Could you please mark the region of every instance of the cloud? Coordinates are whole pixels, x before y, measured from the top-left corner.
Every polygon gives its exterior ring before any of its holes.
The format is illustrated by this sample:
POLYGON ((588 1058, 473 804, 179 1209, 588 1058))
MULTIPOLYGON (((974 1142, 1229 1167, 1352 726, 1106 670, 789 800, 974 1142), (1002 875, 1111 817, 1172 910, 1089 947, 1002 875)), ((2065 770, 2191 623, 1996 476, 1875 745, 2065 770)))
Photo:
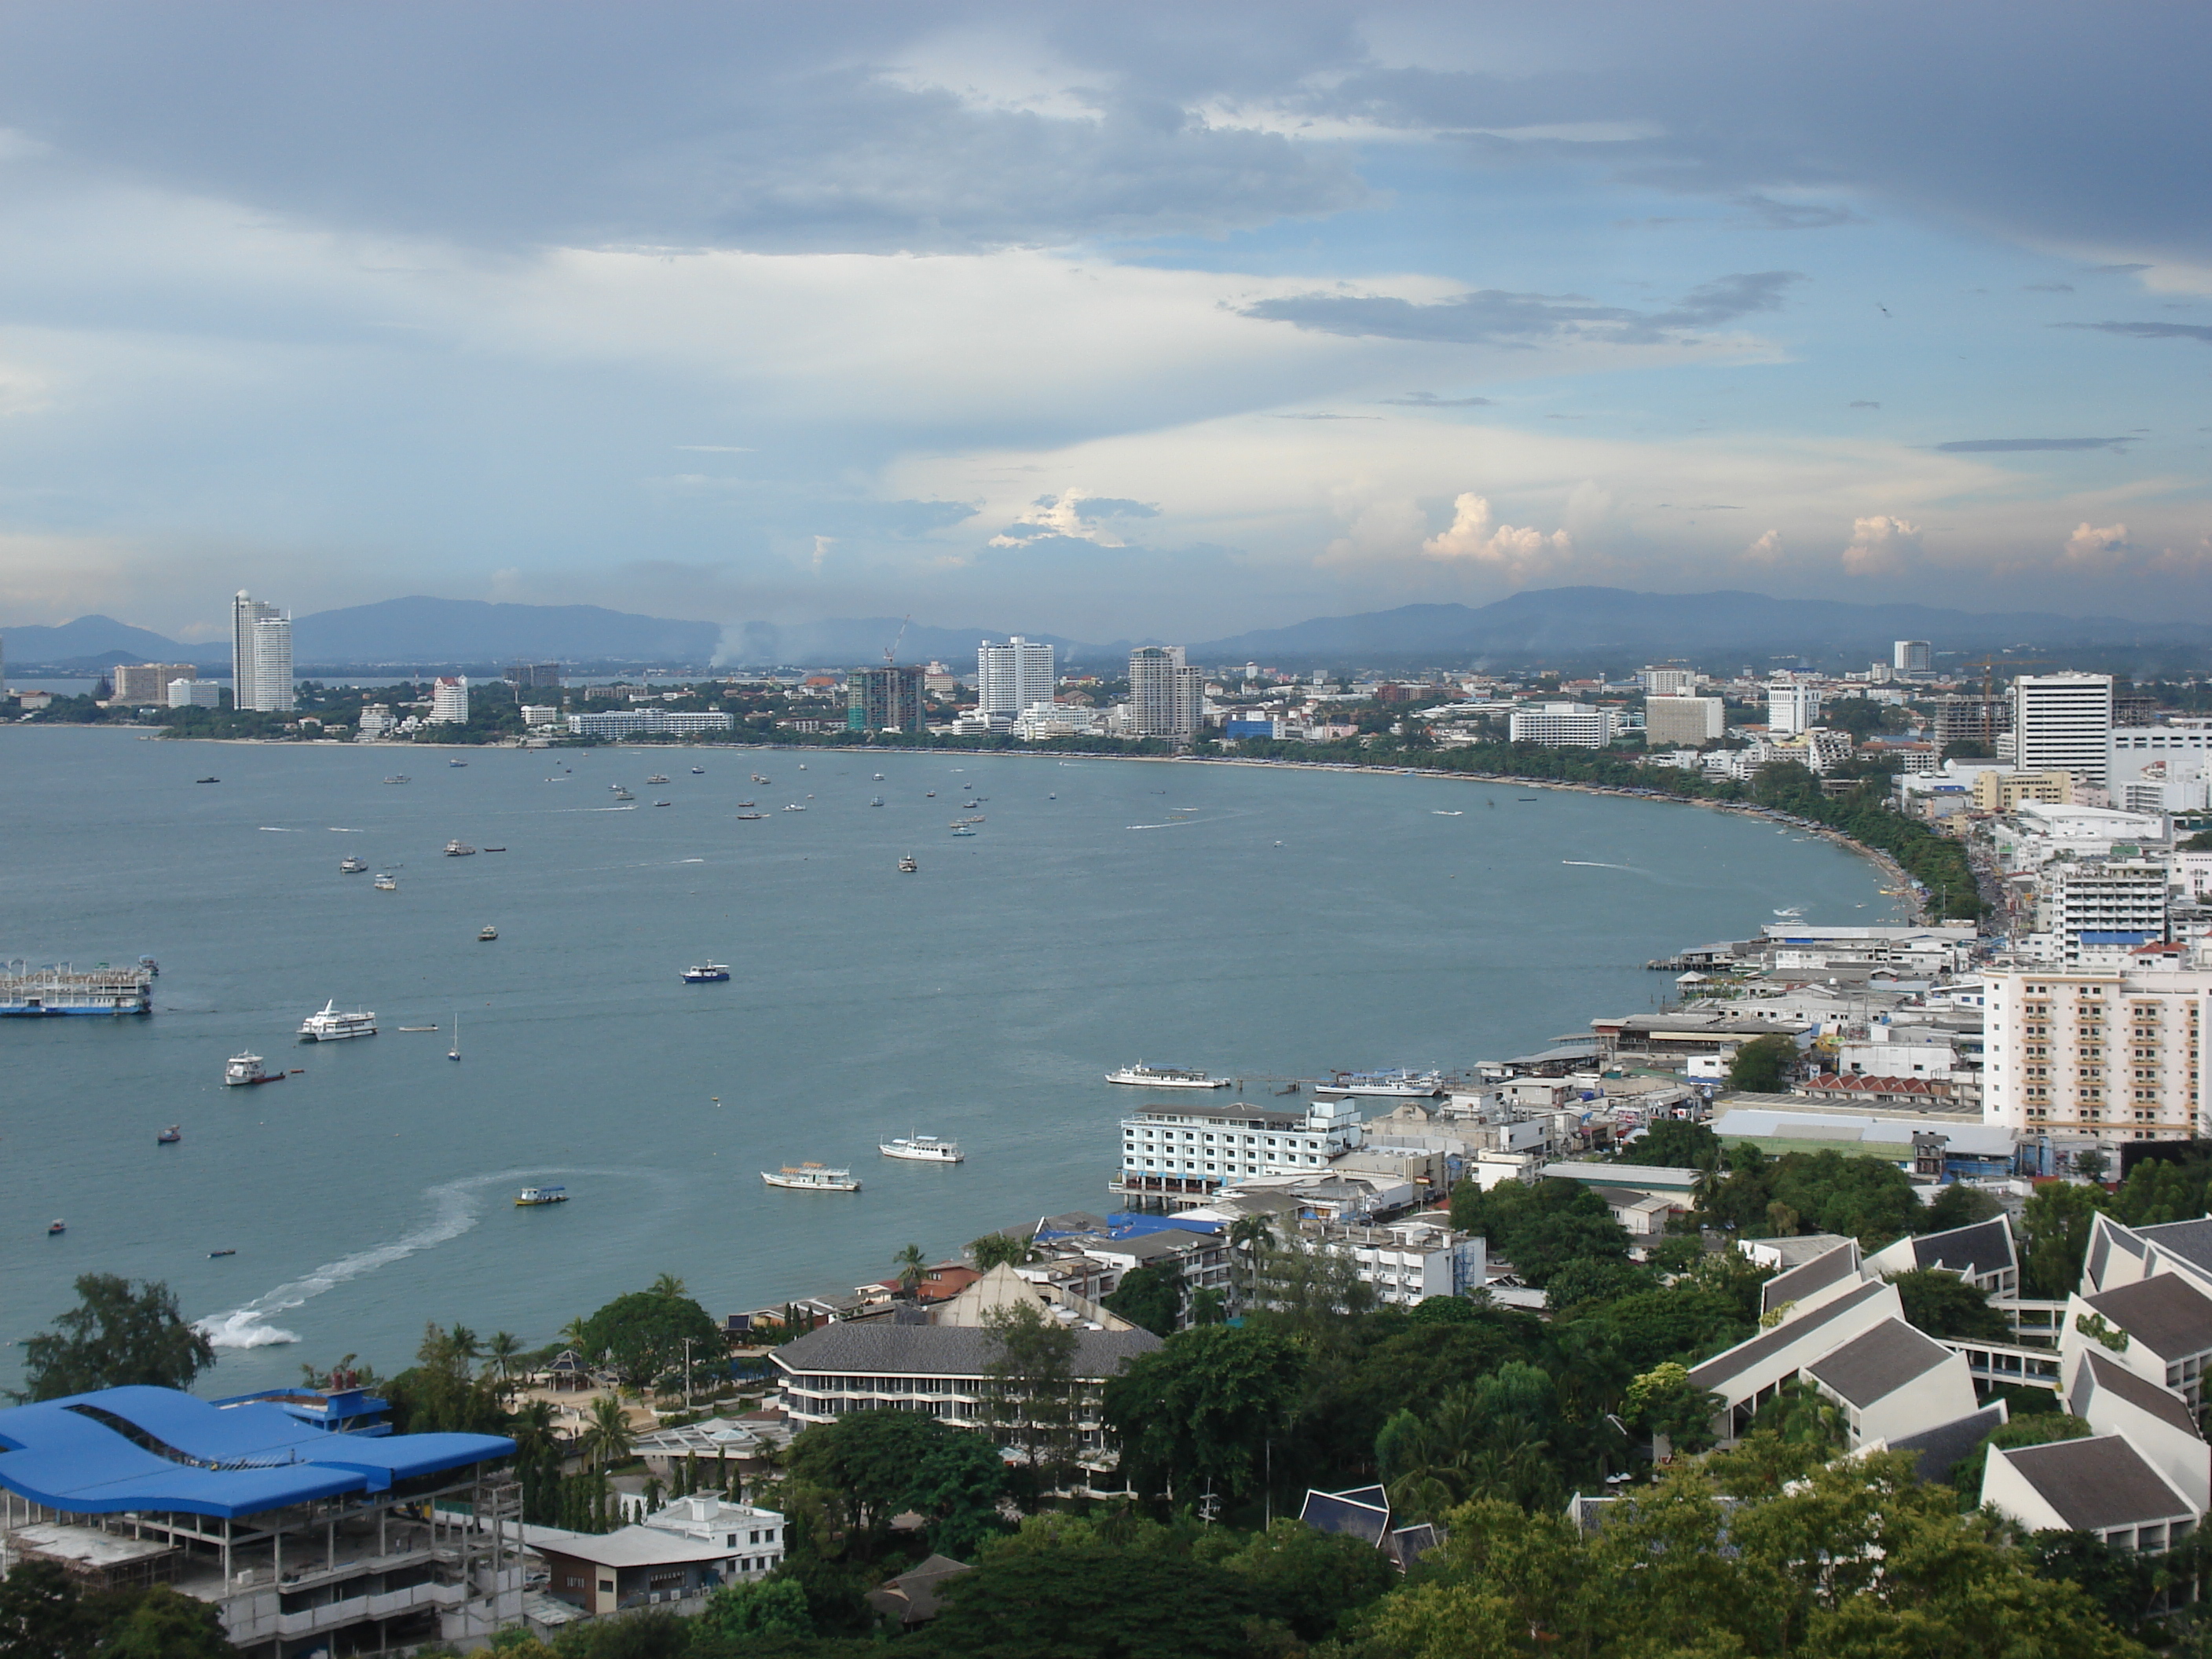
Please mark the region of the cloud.
POLYGON ((1922 532, 1918 526, 1903 518, 1881 514, 1855 519, 1851 539, 1843 551, 1842 562, 1846 572, 1856 575, 1894 574, 1905 568, 1908 557, 1917 557, 1922 551, 1922 532))
POLYGON ((1448 529, 1421 542, 1420 551, 1430 559, 1445 562, 1467 562, 1497 568, 1517 576, 1530 574, 1544 565, 1563 562, 1573 550, 1572 538, 1565 529, 1547 534, 1534 528, 1494 524, 1492 506, 1484 496, 1471 492, 1460 494, 1454 501, 1455 516, 1448 529))
POLYGON ((2178 338, 2212 343, 2212 326, 2157 322, 2108 322, 2079 323, 2064 322, 2050 325, 2053 328, 2106 332, 2131 337, 2148 339, 2178 338))
POLYGON ((1040 497, 1007 528, 991 538, 988 545, 997 548, 1022 547, 1052 538, 1085 542, 1101 547, 1119 548, 1127 544, 1107 527, 1106 520, 1158 517, 1158 507, 1133 500, 1097 496, 1080 489, 1069 489, 1040 497))
POLYGON ((1759 193, 1743 193, 1731 198, 1736 206, 1748 210, 1752 222, 1765 228, 1788 230, 1818 228, 1864 222, 1859 215, 1846 208, 1780 201, 1759 193))
POLYGON ((1769 528, 1745 549, 1744 556, 1747 562, 1770 566, 1779 564, 1784 556, 1784 540, 1779 530, 1769 528))
POLYGON ((1528 349, 1553 342, 1589 341, 1617 344, 1670 343, 1682 330, 1712 327, 1745 316, 1779 310, 1786 289, 1805 278, 1798 272, 1771 271, 1725 276, 1692 290, 1669 309, 1649 313, 1594 304, 1578 296, 1522 293, 1497 289, 1471 291, 1435 302, 1418 302, 1391 295, 1313 293, 1262 300, 1243 308, 1243 315, 1261 320, 1289 322, 1297 328, 1343 336, 1528 349))
POLYGON ((1400 397, 1379 400, 1385 404, 1424 408, 1442 408, 1492 406, 1494 400, 1483 397, 1443 398, 1429 392, 1413 392, 1400 397))
POLYGON ((2063 544, 2060 559, 2063 564, 2077 567, 2107 568, 2116 563, 2130 547, 2127 527, 2124 522, 2104 527, 2094 527, 2085 520, 2079 525, 2063 544))
POLYGON ((1945 442, 1933 447, 1937 452, 1953 453, 2010 453, 2044 451, 2082 451, 2107 448, 2124 453, 2124 446, 2136 441, 2132 435, 2107 437, 1986 439, 1945 442))

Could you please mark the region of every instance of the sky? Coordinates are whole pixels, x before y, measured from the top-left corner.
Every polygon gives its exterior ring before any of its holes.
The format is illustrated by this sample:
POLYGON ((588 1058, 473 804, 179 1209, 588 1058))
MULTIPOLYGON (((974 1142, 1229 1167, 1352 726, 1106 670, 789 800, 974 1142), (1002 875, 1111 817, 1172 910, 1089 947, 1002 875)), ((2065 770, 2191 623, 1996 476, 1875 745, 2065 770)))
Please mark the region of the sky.
POLYGON ((906 614, 930 625, 1193 641, 1321 616, 1580 583, 2161 618, 2212 615, 2212 118, 2202 91, 2212 9, 2175 3, 1337 4, 810 4, 35 0, 0 8, 0 619, 52 623, 96 611, 194 641, 220 638, 238 587, 301 613, 411 593, 611 607, 729 623, 906 614))

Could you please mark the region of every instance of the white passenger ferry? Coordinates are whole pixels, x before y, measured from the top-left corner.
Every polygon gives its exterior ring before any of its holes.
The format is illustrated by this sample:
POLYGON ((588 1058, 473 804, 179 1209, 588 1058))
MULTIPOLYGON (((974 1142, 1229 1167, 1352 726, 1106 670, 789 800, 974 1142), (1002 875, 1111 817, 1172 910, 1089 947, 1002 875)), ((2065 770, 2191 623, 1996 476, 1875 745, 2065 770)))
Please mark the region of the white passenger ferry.
POLYGON ((1231 1086, 1231 1079, 1212 1079, 1206 1072, 1164 1066, 1152 1066, 1141 1061, 1133 1066, 1122 1067, 1106 1075, 1107 1082, 1160 1089, 1214 1089, 1231 1086))
POLYGON ((265 1070, 263 1057, 249 1051, 229 1058, 226 1063, 224 1083, 226 1086, 246 1086, 283 1079, 286 1073, 281 1070, 272 1073, 265 1070))
POLYGON ((1317 1085, 1317 1092, 1396 1098, 1429 1098, 1448 1093, 1448 1085, 1442 1073, 1436 1072, 1416 1073, 1409 1070, 1399 1069, 1363 1073, 1336 1072, 1329 1084, 1317 1085))
POLYGON ((785 1165, 777 1172, 761 1171, 761 1178, 768 1187, 789 1189, 833 1192, 860 1192, 862 1183, 846 1169, 828 1167, 812 1161, 795 1166, 785 1165))
POLYGON ((879 1152, 884 1156, 901 1160, 945 1164, 958 1164, 963 1162, 963 1156, 957 1142, 924 1135, 915 1135, 879 1143, 879 1152))
POLYGON ((376 1015, 372 1012, 361 1011, 344 1012, 336 1011, 334 1000, 327 1003, 325 1009, 309 1016, 299 1028, 299 1037, 304 1042, 327 1042, 376 1035, 376 1015))

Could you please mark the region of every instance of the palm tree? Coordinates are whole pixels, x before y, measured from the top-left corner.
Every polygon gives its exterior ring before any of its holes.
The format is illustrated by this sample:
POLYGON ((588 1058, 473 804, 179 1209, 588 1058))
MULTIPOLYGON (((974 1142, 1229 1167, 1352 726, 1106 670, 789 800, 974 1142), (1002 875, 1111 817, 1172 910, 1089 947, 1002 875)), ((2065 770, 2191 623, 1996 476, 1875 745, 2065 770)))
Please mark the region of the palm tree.
POLYGON ((590 1356, 587 1352, 588 1338, 588 1320, 579 1315, 565 1323, 556 1335, 564 1346, 588 1362, 590 1356))
POLYGON ((510 1375, 514 1362, 524 1350, 520 1340, 511 1333, 503 1331, 494 1334, 486 1347, 487 1370, 497 1377, 501 1394, 503 1399, 510 1390, 510 1375))
POLYGON ((628 1457, 630 1450, 630 1433, 627 1416, 617 1398, 606 1395, 595 1401, 583 1439, 586 1454, 601 1470, 628 1457))
POLYGON ((656 1277, 650 1288, 650 1292, 656 1296, 681 1299, 688 1295, 687 1286, 683 1279, 670 1273, 664 1273, 656 1277))
POLYGON ((902 1290, 910 1294, 928 1272, 927 1258, 916 1244, 909 1243, 898 1252, 893 1260, 899 1268, 898 1281, 902 1290))
POLYGON ((1246 1255, 1249 1270, 1249 1293, 1247 1306, 1256 1304, 1258 1297, 1258 1266, 1261 1252, 1273 1248, 1275 1242, 1273 1224, 1268 1216, 1256 1213, 1241 1217, 1232 1223, 1229 1237, 1232 1249, 1241 1249, 1246 1255))
POLYGON ((465 1365, 480 1358, 483 1352, 483 1342, 473 1331, 465 1326, 456 1324, 447 1334, 448 1351, 454 1360, 465 1365))

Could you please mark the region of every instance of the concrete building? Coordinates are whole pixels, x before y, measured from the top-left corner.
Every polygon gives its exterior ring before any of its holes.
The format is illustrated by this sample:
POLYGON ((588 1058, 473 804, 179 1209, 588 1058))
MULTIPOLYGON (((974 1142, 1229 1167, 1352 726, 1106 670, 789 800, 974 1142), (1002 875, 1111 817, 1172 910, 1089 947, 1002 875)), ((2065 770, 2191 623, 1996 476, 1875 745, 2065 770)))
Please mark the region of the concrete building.
POLYGON ((2109 675, 2062 674, 2018 677, 2012 687, 2014 763, 2024 772, 2063 770, 2073 774, 2077 784, 2105 785, 2108 780, 2113 727, 2113 680, 2109 675))
POLYGON ((1651 749, 1680 746, 1696 747, 1721 738, 1725 733, 1724 702, 1722 698, 1679 695, 1649 696, 1644 705, 1646 744, 1651 749))
POLYGON ((2011 730, 2012 706, 2010 698, 1967 696, 1944 696, 1936 699, 1932 737, 1940 746, 1962 742, 1987 745, 1993 752, 1997 738, 2011 730))
POLYGON ((1203 713, 1204 673, 1186 665, 1182 646, 1140 647, 1132 652, 1129 661, 1130 714, 1135 735, 1187 742, 1198 730, 1203 713))
POLYGON ((1675 665, 1647 665, 1637 675, 1637 683, 1648 697, 1694 696, 1700 681, 1700 675, 1693 669, 1675 665))
POLYGON ((434 682, 431 709, 427 718, 430 723, 465 724, 469 718, 469 685, 465 676, 441 676, 434 682))
POLYGON ((1823 702, 1820 688, 1802 682, 1778 680, 1766 686, 1769 735, 1778 737, 1802 734, 1817 724, 1823 702))
POLYGON ((529 1540, 549 1570, 546 1593, 592 1616, 645 1606, 680 1603, 705 1596, 725 1584, 758 1581, 781 1564, 787 1551, 785 1517, 778 1511, 726 1501, 716 1492, 680 1498, 636 1523, 599 1535, 532 1528, 529 1540))
POLYGON ((614 738, 641 735, 692 736, 733 729, 733 716, 726 711, 679 712, 651 709, 570 714, 567 718, 568 729, 574 735, 614 738))
POLYGON ((185 678, 170 681, 167 688, 167 705, 173 709, 196 707, 216 708, 221 706, 222 686, 216 682, 185 678))
POLYGON ((1972 776, 1972 797, 1977 811, 1992 813, 2012 811, 2023 804, 2071 805, 2074 799, 2072 775, 2065 771, 2025 772, 2014 769, 1994 766, 1978 769, 1972 776))
POLYGON ((295 707, 289 617, 275 607, 254 599, 243 589, 234 597, 232 681, 234 709, 287 713, 295 707))
POLYGON ((853 670, 847 678, 847 728, 857 732, 895 732, 920 734, 923 726, 922 667, 890 665, 853 670))
POLYGON ((1985 971, 1985 1058, 1983 1092, 1984 1121, 2021 1132, 2076 1131, 2111 1139, 2183 1139, 2198 1132, 2202 1118, 2200 1037, 2212 988, 2212 972, 2183 971, 2133 974, 2115 971, 2018 969, 1985 971))
POLYGON ((1037 704, 1051 705, 1055 687, 1054 655, 1052 646, 1013 635, 1004 645, 984 641, 978 647, 977 713, 988 716, 995 714, 1014 719, 1037 704))
POLYGON ((562 684, 562 664, 556 661, 532 663, 518 661, 511 665, 505 674, 506 681, 519 690, 541 689, 558 690, 562 684))
POLYGON ((1932 672, 1933 658, 1930 642, 1924 641, 1898 641, 1893 642, 1891 665, 1893 672, 1906 674, 1925 674, 1932 672))
POLYGON ((2059 962, 2069 967, 2081 966, 2098 955, 2127 951, 2142 945, 2165 942, 2167 937, 2169 874, 2165 863, 2142 860, 2060 860, 2045 865, 2037 900, 2037 929, 2057 941, 2059 962))
POLYGON ((1362 1145, 1361 1115, 1354 1101, 1316 1099, 1303 1111, 1273 1110, 1254 1103, 1151 1104, 1122 1120, 1123 1156, 1121 1171, 1110 1189, 1121 1194, 1208 1196, 1227 1183, 1252 1177, 1320 1171, 1335 1158, 1362 1145))
POLYGON ((1614 710, 1567 701, 1516 705, 1509 719, 1509 741, 1548 746, 1602 749, 1610 743, 1616 731, 1614 710))
POLYGON ((197 666, 188 664, 145 664, 142 665, 118 665, 110 670, 112 703, 131 706, 161 706, 167 703, 169 685, 175 680, 196 681, 198 677, 197 666))
POLYGON ((2112 1549, 2161 1553, 2194 1531, 2198 1517, 2188 1503, 2121 1435, 2101 1436, 2016 1448, 1993 1447, 1989 1454, 1979 1500, 2031 1531, 2087 1532, 2112 1549))
POLYGON ((1299 1231, 1310 1247, 1351 1263, 1382 1305, 1409 1307, 1430 1297, 1464 1297, 1482 1285, 1486 1272, 1486 1241, 1480 1236, 1459 1233, 1439 1221, 1413 1218, 1392 1224, 1307 1224, 1299 1231))

